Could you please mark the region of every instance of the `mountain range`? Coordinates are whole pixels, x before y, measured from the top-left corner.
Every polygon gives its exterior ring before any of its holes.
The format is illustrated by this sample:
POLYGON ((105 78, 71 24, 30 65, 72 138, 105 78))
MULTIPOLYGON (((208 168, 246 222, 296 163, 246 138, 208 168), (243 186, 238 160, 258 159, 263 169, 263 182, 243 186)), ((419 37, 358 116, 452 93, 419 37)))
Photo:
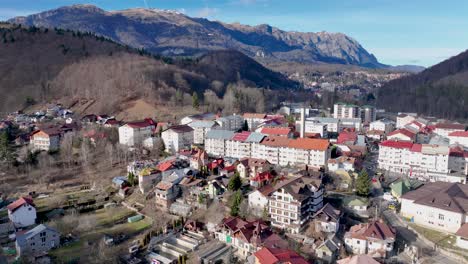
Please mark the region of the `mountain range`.
POLYGON ((292 32, 284 31, 269 25, 248 26, 236 23, 231 24, 199 18, 195 18, 173 11, 140 8, 117 11, 106 11, 92 5, 72 5, 24 17, 12 18, 9 22, 24 25, 53 28, 55 27, 93 33, 104 36, 122 44, 137 48, 143 48, 151 52, 169 56, 199 56, 209 51, 230 49, 239 51, 251 57, 269 61, 304 62, 309 63, 320 62, 356 65, 373 68, 387 67, 379 62, 375 56, 366 51, 358 42, 345 34, 324 32, 312 33, 292 32))
POLYGON ((227 50, 210 52, 195 60, 160 57, 116 43, 101 36, 69 30, 28 27, 10 24, 0 24, 0 95, 0 112, 17 110, 32 102, 43 103, 55 101, 65 102, 69 104, 79 100, 94 100, 93 112, 117 113, 122 103, 132 100, 144 99, 156 105, 162 105, 171 101, 177 94, 180 100, 192 96, 194 91, 202 97, 206 90, 210 90, 221 99, 229 85, 241 83, 247 87, 262 87, 271 90, 285 90, 298 87, 298 83, 288 79, 279 73, 269 70, 251 58, 237 51, 227 50))

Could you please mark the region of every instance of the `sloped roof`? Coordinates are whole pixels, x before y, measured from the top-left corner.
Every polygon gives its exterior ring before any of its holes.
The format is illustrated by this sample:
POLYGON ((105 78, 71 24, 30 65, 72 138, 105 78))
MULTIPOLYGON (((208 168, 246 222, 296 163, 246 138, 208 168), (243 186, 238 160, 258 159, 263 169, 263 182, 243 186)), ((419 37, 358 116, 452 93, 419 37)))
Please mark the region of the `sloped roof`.
POLYGON ((380 146, 395 148, 406 149, 411 149, 414 143, 406 141, 401 141, 387 140, 382 142, 381 141, 380 146))
POLYGON ((296 139, 289 142, 288 147, 300 149, 311 150, 326 151, 328 148, 330 144, 328 140, 324 139, 301 138, 296 139))
POLYGON ((287 127, 263 127, 260 132, 263 134, 272 135, 281 135, 286 136, 290 134, 291 132, 291 128, 287 127))
POLYGON ((176 133, 186 133, 194 131, 192 130, 194 129, 187 125, 177 125, 169 127, 166 131, 170 130, 176 133))
POLYGON ((399 129, 392 132, 388 134, 388 137, 393 136, 399 134, 405 135, 406 136, 410 138, 414 138, 416 134, 409 130, 405 128, 401 128, 403 129, 399 129))
POLYGON ((465 130, 465 125, 461 124, 451 123, 437 123, 435 126, 436 129, 450 129, 465 130))
POLYGON ((236 141, 245 142, 246 142, 252 132, 246 131, 242 131, 244 132, 237 133, 236 132, 232 138, 232 140, 236 141))
POLYGON ((338 220, 341 213, 341 211, 333 207, 331 204, 327 203, 319 210, 314 214, 313 218, 316 219, 318 218, 319 219, 323 221, 336 221, 338 220))
POLYGON ((235 133, 232 131, 224 130, 211 130, 207 132, 205 138, 210 139, 216 139, 227 140, 232 139, 235 133))
POLYGON ((468 238, 468 223, 466 223, 464 224, 460 227, 456 233, 456 235, 461 237, 464 238, 468 238))
POLYGON ((263 113, 244 113, 243 117, 245 118, 249 118, 264 119, 268 116, 267 115, 263 113))
POLYGON ((438 208, 444 210, 465 214, 468 213, 468 185, 458 183, 440 182, 431 182, 413 191, 411 191, 403 195, 402 198, 415 201, 412 203, 438 208))
POLYGON ((273 136, 269 136, 265 138, 264 139, 261 143, 263 145, 264 145, 272 147, 287 147, 292 139, 286 138, 287 137, 273 136))
POLYGON ((454 137, 468 137, 468 131, 456 131, 449 133, 449 136, 454 137))
POLYGON ((35 207, 35 205, 33 202, 32 198, 28 197, 22 197, 7 206, 7 209, 12 212, 16 211, 17 209, 26 204, 28 204, 31 206, 35 207))
POLYGON ((395 239, 396 235, 396 231, 391 227, 384 223, 380 221, 373 221, 368 223, 358 224, 351 227, 350 231, 345 234, 345 237, 349 237, 353 238, 366 240, 369 239, 376 239, 380 240, 395 239))
POLYGON ((27 245, 26 244, 28 239, 29 239, 45 231, 53 232, 57 234, 59 234, 60 233, 56 230, 50 227, 43 224, 41 224, 24 233, 19 234, 18 233, 16 237, 17 243, 21 246, 27 245))
POLYGON ((190 123, 189 126, 193 128, 210 128, 215 126, 216 124, 216 122, 215 121, 207 120, 197 120, 190 123))
POLYGON ((262 249, 253 254, 258 259, 260 264, 276 264, 280 263, 301 264, 310 264, 305 259, 294 251, 288 249, 284 249, 272 248, 263 247, 262 249))

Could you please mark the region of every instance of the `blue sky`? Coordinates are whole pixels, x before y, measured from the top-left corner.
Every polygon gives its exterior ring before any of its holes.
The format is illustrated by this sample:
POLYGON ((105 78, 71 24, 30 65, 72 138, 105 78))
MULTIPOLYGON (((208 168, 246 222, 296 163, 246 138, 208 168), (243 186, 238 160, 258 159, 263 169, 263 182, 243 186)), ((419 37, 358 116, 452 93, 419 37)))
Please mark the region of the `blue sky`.
POLYGON ((468 49, 468 1, 462 0, 298 0, 145 0, 119 0, 91 0, 85 1, 75 0, 1 0, 0 11, 0 20, 20 15, 25 15, 50 9, 65 5, 80 3, 87 3, 94 4, 106 10, 112 10, 148 6, 153 8, 172 9, 180 10, 191 16, 206 17, 213 20, 220 20, 226 22, 237 22, 253 25, 266 23, 287 30, 315 32, 319 31, 342 32, 354 38, 361 43, 365 49, 372 53, 383 63, 395 65, 400 64, 414 64, 428 66, 435 64, 468 49))

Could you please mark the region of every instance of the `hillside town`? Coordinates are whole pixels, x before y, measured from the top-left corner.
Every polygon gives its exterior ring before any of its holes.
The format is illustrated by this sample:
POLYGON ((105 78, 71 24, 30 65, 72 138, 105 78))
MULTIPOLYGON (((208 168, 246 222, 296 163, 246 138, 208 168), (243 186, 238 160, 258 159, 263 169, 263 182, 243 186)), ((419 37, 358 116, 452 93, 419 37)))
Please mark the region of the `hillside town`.
MULTIPOLYGON (((85 183, 62 185, 55 191, 30 190, 8 195, 8 190, 2 190, 0 217, 0 236, 5 260, 29 261, 34 263, 77 262, 76 253, 89 247, 97 249, 96 258, 103 260, 114 257, 121 263, 380 263, 430 263, 444 259, 446 263, 462 263, 468 261, 468 188, 466 184, 468 173, 468 133, 465 124, 409 113, 389 114, 373 106, 336 103, 328 116, 303 104, 285 104, 275 113, 247 113, 224 116, 218 113, 203 113, 187 116, 175 123, 148 118, 124 123, 109 115, 90 114, 80 117, 59 103, 33 113, 12 113, 0 122, 2 155, 11 156, 15 163, 26 164, 42 154, 53 158, 67 147, 75 149, 82 158, 102 147, 101 141, 112 139, 119 148, 110 151, 124 153, 125 159, 109 155, 111 167, 117 167, 118 174, 104 177, 105 172, 85 183), (24 158, 19 153, 21 149, 29 150, 24 158)), ((52 186, 60 180, 52 180, 47 186, 52 186)))

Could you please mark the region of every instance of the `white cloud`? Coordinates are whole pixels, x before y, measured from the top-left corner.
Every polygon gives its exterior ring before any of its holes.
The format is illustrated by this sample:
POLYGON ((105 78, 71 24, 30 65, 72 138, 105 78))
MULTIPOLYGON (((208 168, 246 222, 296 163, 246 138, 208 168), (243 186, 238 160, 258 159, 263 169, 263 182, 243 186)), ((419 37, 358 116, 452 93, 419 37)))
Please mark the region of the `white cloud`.
POLYGON ((205 7, 198 10, 197 9, 196 16, 199 17, 206 17, 204 18, 212 17, 219 13, 219 9, 217 8, 216 8, 205 7))

